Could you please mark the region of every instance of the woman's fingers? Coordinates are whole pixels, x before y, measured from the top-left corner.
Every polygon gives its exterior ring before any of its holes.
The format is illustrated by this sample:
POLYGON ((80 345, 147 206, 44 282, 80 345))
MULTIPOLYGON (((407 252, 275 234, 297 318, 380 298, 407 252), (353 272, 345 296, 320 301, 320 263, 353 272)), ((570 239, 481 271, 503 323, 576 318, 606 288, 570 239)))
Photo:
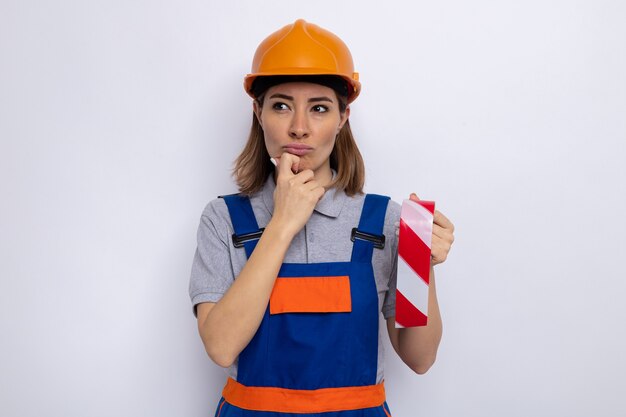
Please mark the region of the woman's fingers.
POLYGON ((448 245, 442 244, 440 241, 432 243, 431 256, 432 259, 431 262, 434 265, 444 262, 447 258, 450 248, 448 245))
POLYGON ((314 173, 312 170, 308 169, 300 172, 292 177, 292 180, 295 182, 304 184, 309 182, 313 180, 314 178, 314 173))
POLYGON ((285 165, 290 169, 291 173, 296 174, 299 172, 299 162, 300 158, 297 156, 286 152, 281 155, 270 158, 273 164, 277 167, 279 176, 281 172, 281 165, 285 165), (280 162, 283 161, 283 164, 280 162))
POLYGON ((320 185, 317 181, 313 180, 309 181, 304 183, 305 190, 309 191, 313 191, 319 188, 321 188, 324 192, 325 190, 325 188, 320 185))
POLYGON ((434 217, 434 223, 440 226, 445 229, 450 230, 452 233, 454 230, 454 225, 444 214, 437 210, 435 210, 434 217))
POLYGON ((275 206, 272 220, 277 224, 294 234, 301 230, 310 217, 316 204, 326 191, 314 178, 315 174, 312 170, 306 169, 299 172, 300 157, 288 153, 284 153, 278 158, 274 158, 277 163, 277 175, 276 188, 274 192, 274 200, 275 206))
POLYGON ((450 244, 454 242, 454 236, 452 230, 445 228, 442 227, 436 224, 433 224, 433 236, 437 236, 436 237, 446 241, 449 241, 450 244))

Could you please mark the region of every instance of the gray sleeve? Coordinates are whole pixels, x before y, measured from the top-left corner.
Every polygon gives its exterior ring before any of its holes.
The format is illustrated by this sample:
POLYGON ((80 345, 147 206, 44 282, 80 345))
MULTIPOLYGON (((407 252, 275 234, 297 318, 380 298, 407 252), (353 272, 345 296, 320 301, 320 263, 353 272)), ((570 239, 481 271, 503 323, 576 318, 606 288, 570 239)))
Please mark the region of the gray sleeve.
POLYGON ((382 313, 385 319, 387 319, 391 317, 395 317, 396 313, 395 309, 396 295, 397 269, 397 255, 395 259, 394 259, 389 280, 389 288, 385 295, 385 297, 382 309, 382 313))
POLYGON ((396 289, 397 275, 397 252, 398 240, 397 240, 395 223, 399 221, 401 206, 397 203, 390 200, 387 216, 385 228, 391 231, 385 233, 389 236, 391 236, 390 242, 391 250, 390 254, 392 261, 389 277, 388 288, 384 300, 382 308, 382 313, 385 319, 392 317, 395 317, 396 289))
POLYGON ((189 287, 189 293, 195 316, 197 304, 204 302, 217 302, 233 283, 234 277, 228 240, 230 235, 229 231, 232 227, 230 223, 223 200, 214 200, 206 206, 202 214, 197 233, 197 246, 192 264, 189 287))

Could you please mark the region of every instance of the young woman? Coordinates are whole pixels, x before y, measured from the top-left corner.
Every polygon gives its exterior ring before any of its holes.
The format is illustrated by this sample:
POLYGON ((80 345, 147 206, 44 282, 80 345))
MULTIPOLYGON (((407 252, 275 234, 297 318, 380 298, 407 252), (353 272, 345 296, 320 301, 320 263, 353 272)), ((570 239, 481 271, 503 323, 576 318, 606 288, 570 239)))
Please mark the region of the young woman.
POLYGON ((383 384, 382 330, 379 326, 379 313, 384 314, 391 343, 402 360, 418 374, 428 371, 435 359, 442 331, 432 266, 445 260, 453 240, 453 224, 438 211, 434 215, 428 323, 427 327, 396 329, 394 325, 398 204, 381 195, 363 194, 364 164, 349 126, 350 104, 358 95, 361 87, 348 49, 338 36, 300 19, 267 37, 258 47, 250 73, 244 83, 247 93, 254 99, 252 129, 247 143, 235 164, 234 174, 241 193, 210 201, 202 214, 190 285, 190 294, 197 316, 200 335, 210 359, 228 370, 228 379, 215 414, 219 416, 278 416, 293 415, 389 416, 383 384))

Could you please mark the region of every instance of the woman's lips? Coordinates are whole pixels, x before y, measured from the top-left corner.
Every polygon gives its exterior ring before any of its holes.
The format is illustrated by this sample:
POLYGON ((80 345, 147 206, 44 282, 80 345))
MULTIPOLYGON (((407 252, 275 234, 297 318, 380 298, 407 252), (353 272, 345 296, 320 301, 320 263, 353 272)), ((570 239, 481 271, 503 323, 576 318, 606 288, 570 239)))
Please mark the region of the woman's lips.
POLYGON ((314 149, 306 145, 294 144, 295 145, 291 145, 285 146, 283 147, 284 151, 295 155, 300 156, 304 155, 312 151, 314 149))

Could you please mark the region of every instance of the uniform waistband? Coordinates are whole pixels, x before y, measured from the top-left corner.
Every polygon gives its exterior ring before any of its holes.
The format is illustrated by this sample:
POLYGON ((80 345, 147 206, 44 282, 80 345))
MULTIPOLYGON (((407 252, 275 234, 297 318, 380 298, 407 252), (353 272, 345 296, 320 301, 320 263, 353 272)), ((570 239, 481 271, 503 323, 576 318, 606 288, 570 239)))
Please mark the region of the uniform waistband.
POLYGON ((222 395, 227 402, 237 407, 250 410, 291 413, 316 413, 359 409, 381 406, 385 400, 384 382, 375 385, 331 388, 325 388, 313 390, 301 390, 271 387, 246 386, 229 377, 224 388, 222 395))

